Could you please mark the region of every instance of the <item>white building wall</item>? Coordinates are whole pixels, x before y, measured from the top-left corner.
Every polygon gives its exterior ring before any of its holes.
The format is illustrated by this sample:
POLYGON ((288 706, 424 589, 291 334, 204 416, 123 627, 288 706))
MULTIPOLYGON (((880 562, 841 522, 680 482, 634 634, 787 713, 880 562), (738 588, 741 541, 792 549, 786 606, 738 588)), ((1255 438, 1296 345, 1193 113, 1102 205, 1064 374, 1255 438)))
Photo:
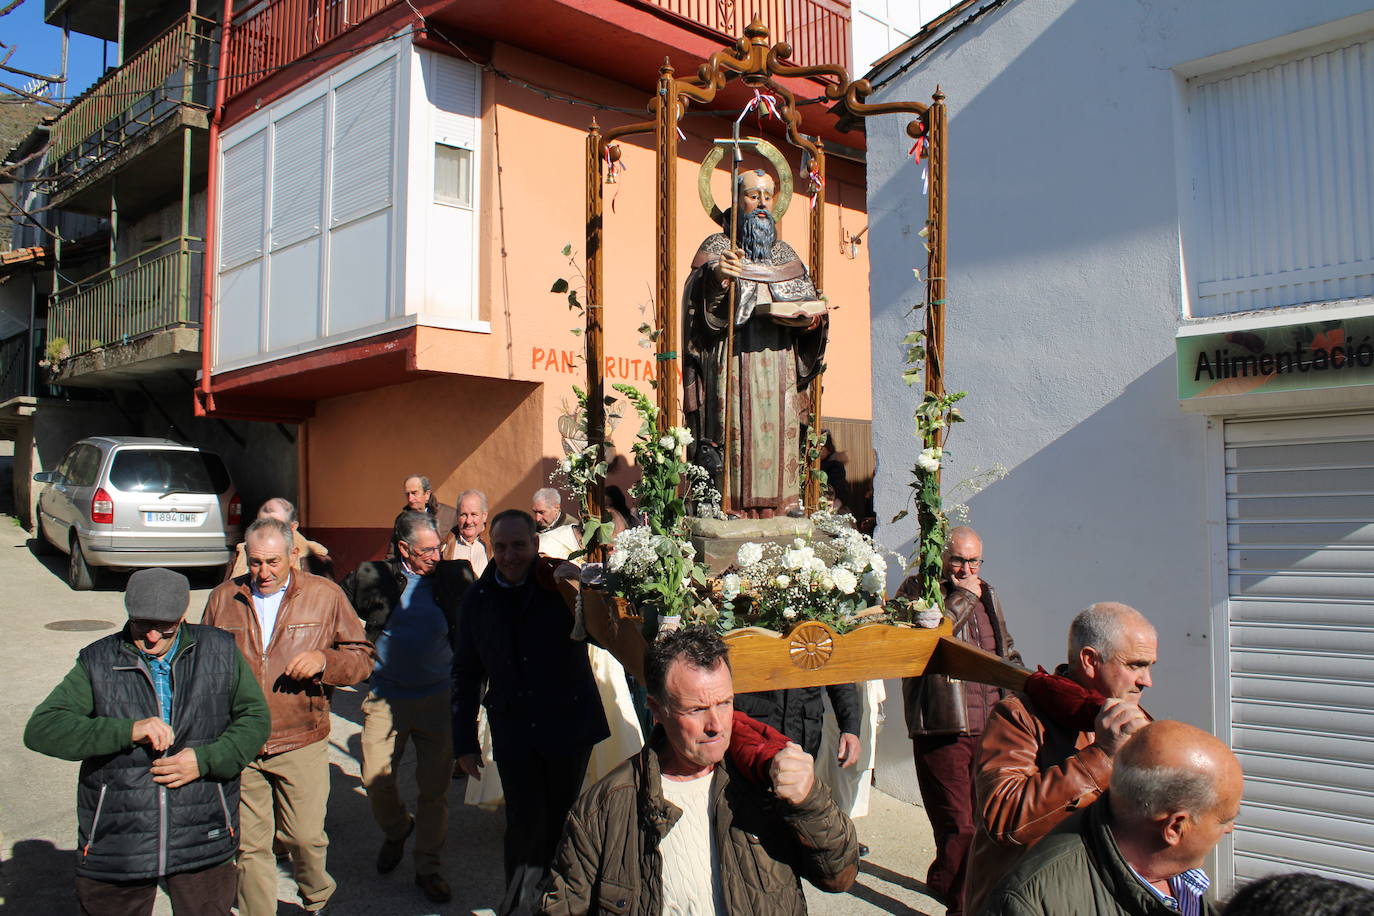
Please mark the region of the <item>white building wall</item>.
MULTIPOLYGON (((1362 19, 1316 28, 1345 16, 1369 15, 1367 0, 1296 4, 1283 0, 1219 0, 1207 4, 1074 2, 1070 0, 1019 0, 982 19, 875 94, 871 100, 927 99, 938 81, 951 109, 947 387, 970 392, 962 407, 967 420, 950 438, 946 485, 1000 462, 1010 473, 970 501, 971 521, 984 537, 987 579, 998 587, 1012 632, 1029 665, 1062 661, 1067 624, 1076 611, 1097 600, 1124 600, 1145 612, 1160 629, 1160 661, 1144 704, 1156 715, 1214 727, 1211 575, 1203 458, 1208 419, 1179 413, 1173 342, 1182 312, 1180 212, 1185 79, 1207 67, 1230 66, 1370 28, 1362 19)), ((918 393, 901 382, 902 353, 897 343, 911 326, 907 310, 924 295, 910 269, 926 264, 920 238, 926 207, 901 117, 886 117, 869 124, 869 205, 877 513, 882 523, 905 507, 907 470, 914 458, 910 414, 918 393)), ((880 751, 879 783, 886 791, 917 798, 900 706, 890 701, 880 751)), ((906 554, 914 534, 911 520, 879 527, 881 542, 906 554)))

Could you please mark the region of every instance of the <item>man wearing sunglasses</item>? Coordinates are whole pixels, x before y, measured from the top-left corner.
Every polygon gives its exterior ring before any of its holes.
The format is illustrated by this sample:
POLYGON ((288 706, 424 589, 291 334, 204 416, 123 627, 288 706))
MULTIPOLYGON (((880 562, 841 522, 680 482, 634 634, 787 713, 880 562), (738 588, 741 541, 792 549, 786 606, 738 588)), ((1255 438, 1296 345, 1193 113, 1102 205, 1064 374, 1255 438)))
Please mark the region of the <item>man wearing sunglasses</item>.
POLYGON ((130 619, 123 630, 94 642, 79 653, 77 663, 29 719, 24 744, 41 754, 82 762, 78 790, 78 839, 76 892, 83 914, 152 914, 158 881, 165 880, 175 913, 229 914, 238 878, 232 859, 237 848, 239 775, 267 738, 271 724, 262 691, 231 636, 215 628, 184 623, 190 595, 186 577, 158 567, 133 573, 126 588, 125 603, 130 619))
MULTIPOLYGON (((936 852, 925 882, 946 905, 951 916, 961 915, 966 864, 975 833, 973 780, 976 750, 991 710, 1002 698, 1001 688, 934 674, 904 680, 905 712, 923 804, 933 829, 936 852)), ((972 528, 960 526, 951 530, 944 553, 944 614, 953 624, 953 636, 1021 665, 1021 657, 1014 645, 993 586, 982 579, 983 542, 972 528)), ((919 596, 919 581, 913 576, 905 581, 897 594, 907 597, 919 596)))
POLYGON ((375 864, 379 873, 394 871, 403 856, 405 841, 414 832, 415 882, 430 901, 441 904, 451 899, 451 889, 440 870, 448 816, 447 803, 453 765, 450 699, 450 681, 459 605, 475 576, 468 560, 440 560, 441 542, 433 515, 419 511, 405 511, 398 518, 394 532, 397 554, 390 560, 364 563, 345 580, 343 587, 378 652, 369 693, 363 704, 362 777, 376 822, 385 836, 375 864), (396 772, 409 741, 415 745, 418 795, 414 815, 409 814, 397 790, 396 772))

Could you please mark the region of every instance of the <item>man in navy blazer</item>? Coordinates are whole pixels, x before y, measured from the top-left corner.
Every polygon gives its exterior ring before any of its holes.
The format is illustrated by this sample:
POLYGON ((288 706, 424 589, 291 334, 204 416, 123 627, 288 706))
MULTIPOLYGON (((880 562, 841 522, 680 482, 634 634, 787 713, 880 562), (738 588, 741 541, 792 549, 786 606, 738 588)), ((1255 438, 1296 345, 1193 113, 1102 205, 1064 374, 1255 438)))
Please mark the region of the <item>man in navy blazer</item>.
POLYGON ((507 887, 500 914, 533 913, 539 905, 538 887, 549 870, 568 811, 578 797, 591 750, 609 731, 584 642, 572 639, 573 615, 553 582, 554 561, 538 556, 536 521, 522 510, 500 512, 490 525, 492 562, 463 598, 453 672, 454 745, 459 771, 480 780, 482 767, 477 722, 479 702, 486 707, 495 762, 505 795, 506 833, 504 846, 507 887))

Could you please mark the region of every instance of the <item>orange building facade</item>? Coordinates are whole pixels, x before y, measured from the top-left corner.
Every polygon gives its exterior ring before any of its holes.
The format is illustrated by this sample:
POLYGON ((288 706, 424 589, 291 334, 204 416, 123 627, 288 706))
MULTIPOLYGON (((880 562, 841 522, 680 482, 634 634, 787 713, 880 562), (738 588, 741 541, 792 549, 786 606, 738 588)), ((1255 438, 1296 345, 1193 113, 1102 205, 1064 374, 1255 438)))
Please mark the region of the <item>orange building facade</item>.
MULTIPOLYGON (((569 1, 528 4, 530 16, 499 16, 498 4, 420 5, 418 19, 406 3, 387 7, 253 85, 231 82, 219 135, 213 299, 207 336, 209 373, 197 392, 201 411, 212 416, 299 423, 299 493, 303 524, 334 551, 343 569, 383 551, 407 474, 429 475, 440 500, 451 505, 467 487, 486 491, 493 510, 528 505, 565 453, 559 425, 585 378, 580 314, 550 288, 561 278, 578 291, 584 232, 586 132, 594 117, 604 129, 639 120, 665 55, 680 72, 693 72, 708 53, 726 43, 724 33, 652 3, 569 1)), ((622 142, 623 166, 605 192, 606 381, 649 389, 661 369, 639 327, 653 320, 655 184, 652 133, 622 142)), ((860 422, 870 420, 868 267, 859 236, 867 224, 863 163, 834 145, 827 159, 825 292, 832 307, 823 414, 860 422)), ((677 273, 683 281, 698 243, 715 229, 697 199, 699 165, 715 139, 727 137, 744 97, 737 95, 718 112, 685 118, 679 147, 677 273)), ((812 203, 801 179, 780 234, 799 251, 807 251, 807 209, 812 203)), ((851 149, 862 146, 862 135, 839 134, 821 105, 811 105, 805 130, 851 149)), ((230 32, 229 73, 267 52, 230 32)), ((799 158, 767 123, 750 113, 742 133, 765 133, 799 169, 799 158)), ((710 178, 717 201, 728 200, 729 156, 710 178)), ((612 436, 626 456, 638 422, 626 415, 612 436)), ((848 48, 847 5, 830 1, 815 8, 839 16, 848 48)), ((798 98, 821 96, 821 83, 797 80, 798 98)), ((814 37, 805 53, 822 55, 828 46, 814 37)), ((234 20, 243 35, 262 25, 234 20)), ((283 14, 298 4, 279 0, 283 14)))

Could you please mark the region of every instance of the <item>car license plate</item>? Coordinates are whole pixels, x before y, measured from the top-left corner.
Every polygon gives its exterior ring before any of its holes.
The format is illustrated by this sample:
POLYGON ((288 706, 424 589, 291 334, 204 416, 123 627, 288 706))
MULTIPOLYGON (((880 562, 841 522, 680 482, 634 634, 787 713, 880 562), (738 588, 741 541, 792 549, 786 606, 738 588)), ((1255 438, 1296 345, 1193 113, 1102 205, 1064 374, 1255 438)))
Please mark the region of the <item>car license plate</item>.
POLYGON ((145 512, 145 522, 149 524, 162 525, 195 525, 200 521, 197 513, 166 511, 145 512))

